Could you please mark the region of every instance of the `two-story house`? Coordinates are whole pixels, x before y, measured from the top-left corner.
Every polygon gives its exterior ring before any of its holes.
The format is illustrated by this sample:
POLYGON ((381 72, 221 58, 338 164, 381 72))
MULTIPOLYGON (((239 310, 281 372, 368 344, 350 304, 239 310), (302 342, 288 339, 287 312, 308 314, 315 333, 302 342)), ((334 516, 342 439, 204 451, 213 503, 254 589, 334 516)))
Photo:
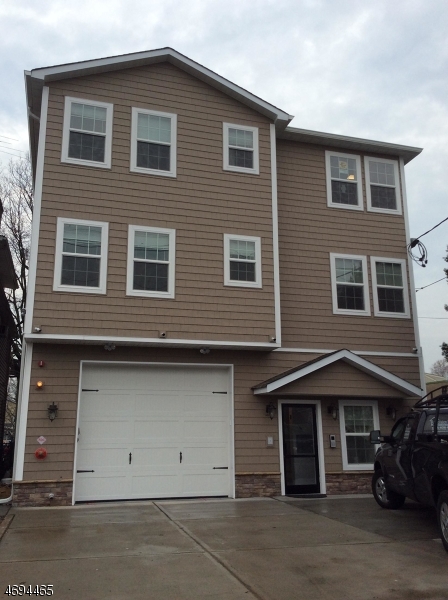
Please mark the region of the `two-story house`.
POLYGON ((421 364, 411 271, 407 259, 408 234, 404 167, 421 149, 292 128, 290 115, 168 47, 164 49, 26 71, 31 154, 35 181, 35 207, 14 477, 14 500, 17 505, 66 504, 81 501, 146 498, 345 493, 368 490, 374 450, 366 438, 372 428, 390 428, 396 415, 422 395, 421 364))

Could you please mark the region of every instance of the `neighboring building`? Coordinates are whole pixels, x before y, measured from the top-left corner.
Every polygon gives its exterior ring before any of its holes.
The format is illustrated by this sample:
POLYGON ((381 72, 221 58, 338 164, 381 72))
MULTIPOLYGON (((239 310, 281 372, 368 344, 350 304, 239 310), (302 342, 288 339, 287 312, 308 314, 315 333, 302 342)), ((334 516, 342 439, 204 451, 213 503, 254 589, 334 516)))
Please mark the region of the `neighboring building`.
POLYGON ((428 393, 433 391, 445 385, 448 385, 448 379, 434 374, 429 373, 425 373, 426 389, 428 393))
POLYGON ((114 499, 175 497, 345 493, 368 490, 374 450, 366 436, 372 428, 390 429, 392 412, 402 413, 422 395, 421 363, 412 278, 405 247, 408 242, 404 165, 418 155, 421 149, 291 128, 290 115, 175 51, 166 49, 39 69, 26 73, 31 152, 35 180, 35 208, 24 342, 23 379, 16 449, 14 502, 23 505, 56 503, 114 499))

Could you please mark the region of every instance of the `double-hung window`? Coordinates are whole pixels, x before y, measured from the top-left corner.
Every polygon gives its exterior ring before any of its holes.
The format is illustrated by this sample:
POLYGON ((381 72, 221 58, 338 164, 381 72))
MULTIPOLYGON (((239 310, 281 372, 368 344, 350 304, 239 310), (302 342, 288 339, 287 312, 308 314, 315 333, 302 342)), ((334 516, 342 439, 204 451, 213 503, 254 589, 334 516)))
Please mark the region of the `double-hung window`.
POLYGON ((106 294, 108 223, 70 219, 58 218, 57 225, 54 282, 53 290, 58 291, 63 291, 106 294))
POLYGON ((398 165, 397 161, 385 159, 381 159, 366 157, 364 159, 365 166, 367 206, 369 211, 396 214, 401 214, 402 210, 400 196, 401 196, 400 187, 398 165))
POLYGON ((176 148, 177 126, 177 115, 138 108, 132 108, 131 145, 131 161, 130 170, 134 172, 165 176, 176 177, 176 148))
POLYGON ((331 207, 345 208, 359 210, 363 210, 361 172, 361 162, 359 156, 326 151, 325 155, 326 161, 327 204, 331 207))
POLYGON ((246 126, 223 123, 223 166, 224 170, 253 174, 259 174, 258 128, 246 126))
POLYGON ((65 97, 63 136, 61 161, 80 165, 111 168, 112 127, 113 113, 113 105, 108 103, 65 97))
POLYGON ((261 239, 258 237, 252 237, 236 235, 224 234, 224 284, 230 286, 253 287, 262 287, 261 262, 261 239))
POLYGON ((373 469, 374 458, 376 449, 374 445, 370 443, 369 435, 372 430, 379 429, 379 419, 377 401, 340 400, 339 405, 342 457, 344 470, 369 470, 373 469))
POLYGON ((129 225, 128 251, 127 286, 127 295, 165 298, 174 298, 175 276, 175 230, 129 225))
POLYGON ((338 314, 361 315, 370 315, 370 309, 368 289, 367 261, 365 256, 358 256, 330 253, 333 307, 333 313, 338 314))
POLYGON ((401 259, 396 259, 371 257, 371 263, 373 294, 374 312, 375 316, 406 318, 410 317, 410 311, 407 284, 406 269, 406 261, 401 259))

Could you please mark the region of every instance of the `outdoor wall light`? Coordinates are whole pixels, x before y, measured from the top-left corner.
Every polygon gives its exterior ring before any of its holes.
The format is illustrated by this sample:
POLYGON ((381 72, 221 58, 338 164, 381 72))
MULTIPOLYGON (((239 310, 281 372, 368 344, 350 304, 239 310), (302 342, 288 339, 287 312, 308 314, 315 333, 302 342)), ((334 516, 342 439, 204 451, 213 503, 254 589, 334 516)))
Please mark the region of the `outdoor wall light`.
POLYGON ((334 420, 337 420, 338 418, 338 407, 335 405, 331 405, 327 407, 327 411, 329 415, 330 413, 334 420))
POLYGON ((396 408, 392 406, 390 406, 386 408, 386 412, 387 416, 390 416, 395 422, 396 416, 396 408))
POLYGON ((267 405, 266 406, 266 416, 270 416, 268 417, 272 420, 274 418, 276 409, 276 407, 272 402, 267 405))
POLYGON ((57 417, 58 409, 58 405, 54 403, 54 401, 53 400, 52 404, 48 405, 48 409, 47 407, 48 413, 48 417, 51 422, 57 417))
POLYGON ((36 389, 43 389, 44 385, 44 382, 41 380, 40 380, 36 382, 36 389))

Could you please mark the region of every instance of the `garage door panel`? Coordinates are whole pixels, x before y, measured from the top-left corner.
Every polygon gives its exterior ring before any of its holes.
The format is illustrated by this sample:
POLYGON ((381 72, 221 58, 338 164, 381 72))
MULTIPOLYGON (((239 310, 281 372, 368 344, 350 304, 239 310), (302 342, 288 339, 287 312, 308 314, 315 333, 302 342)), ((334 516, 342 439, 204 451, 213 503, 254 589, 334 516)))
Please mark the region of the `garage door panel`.
POLYGON ((82 392, 79 423, 81 432, 77 450, 77 469, 94 469, 93 474, 77 474, 75 489, 76 500, 176 497, 202 495, 230 495, 229 470, 213 470, 213 466, 229 467, 230 413, 230 393, 212 393, 230 391, 228 370, 224 368, 202 368, 166 366, 85 365, 82 388, 99 389, 99 392, 82 392))

